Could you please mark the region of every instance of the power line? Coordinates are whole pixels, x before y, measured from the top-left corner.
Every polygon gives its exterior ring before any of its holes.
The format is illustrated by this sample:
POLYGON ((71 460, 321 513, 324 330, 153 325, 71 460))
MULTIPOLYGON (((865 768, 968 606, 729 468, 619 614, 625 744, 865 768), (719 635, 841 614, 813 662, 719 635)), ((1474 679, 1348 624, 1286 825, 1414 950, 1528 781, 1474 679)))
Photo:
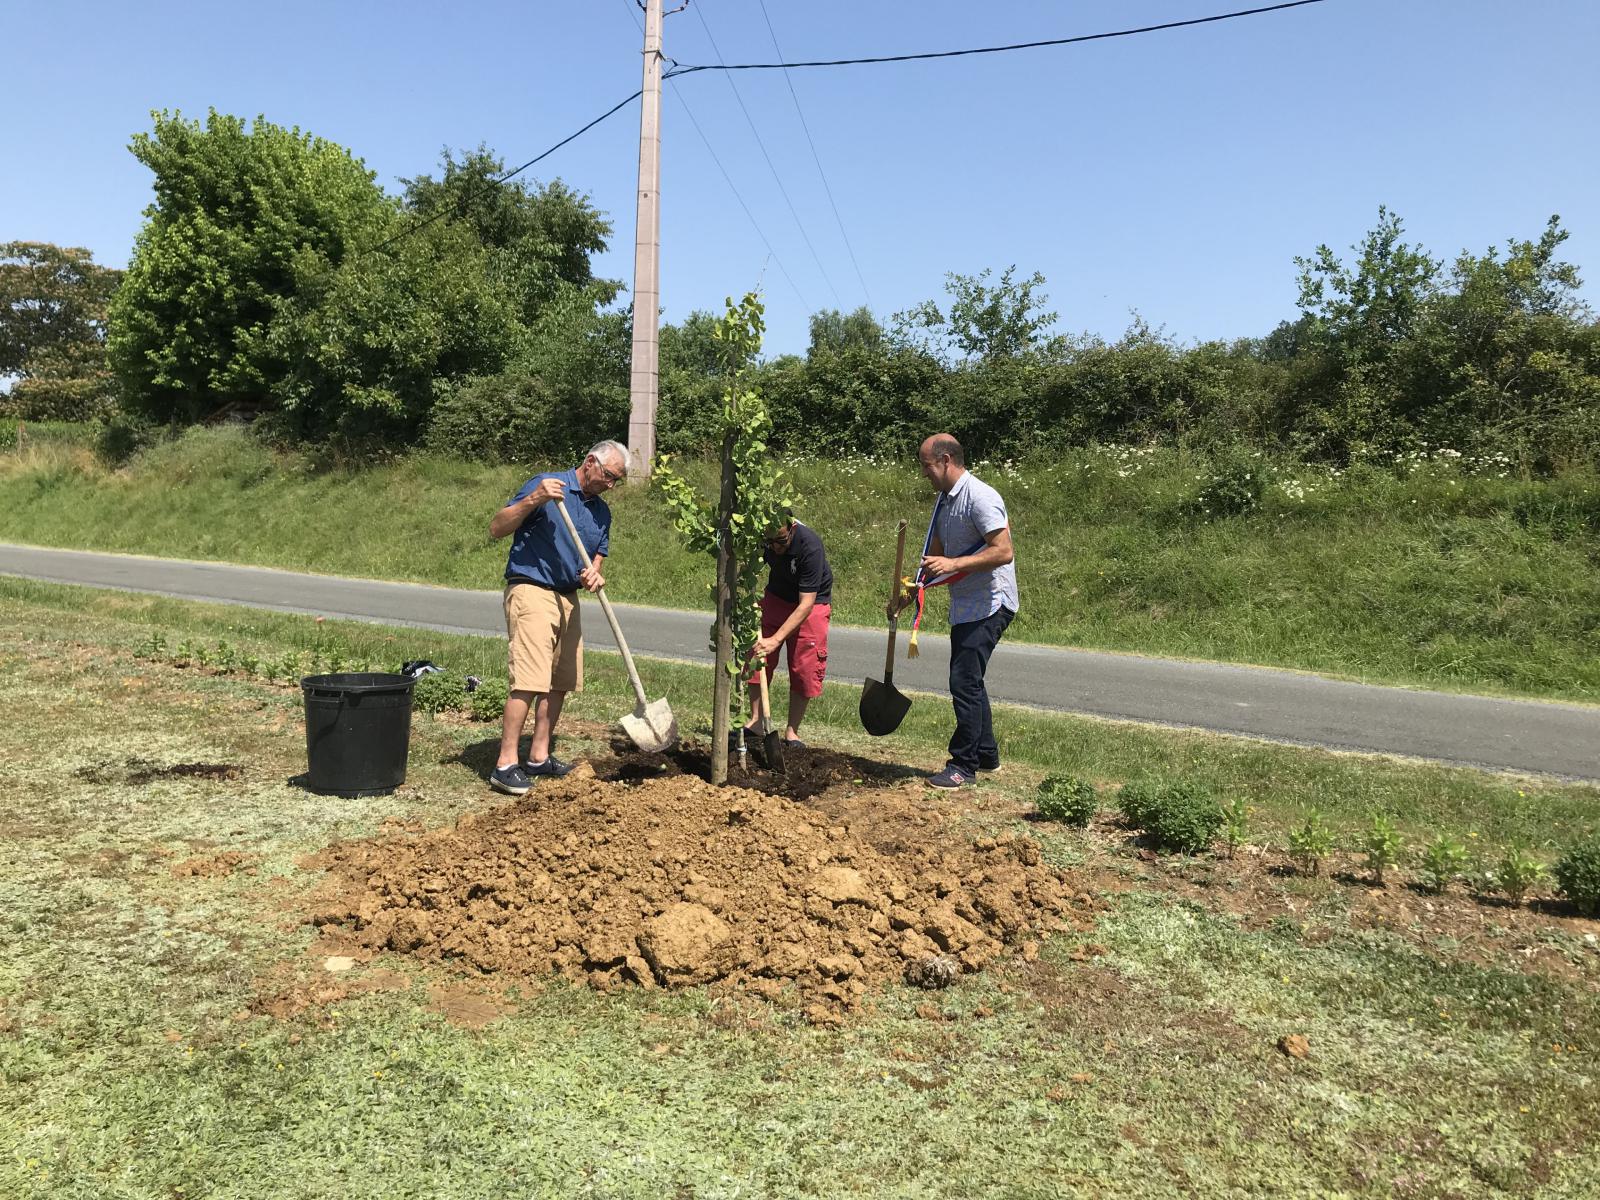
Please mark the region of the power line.
MULTIPOLYGON (((840 232, 859 282, 870 308, 872 302, 870 293, 856 257, 811 134, 789 73, 785 70, 784 77, 822 182, 840 232)), ((761 11, 779 58, 783 58, 783 53, 779 44, 764 0, 759 0, 761 11)), ((730 85, 734 82, 730 74, 728 78, 730 85)))
MULTIPOLYGON (((811 312, 811 306, 786 268, 722 163, 682 94, 678 93, 679 100, 706 149, 743 211, 765 246, 770 256, 806 310, 811 312)), ((632 5, 638 0, 621 0, 642 35, 643 29, 633 11, 632 5)))
POLYGON ((666 78, 703 71, 765 70, 874 64, 939 59, 1073 44, 1124 37, 1194 26, 1291 9, 1324 2, 1324 0, 1290 0, 1284 3, 1203 17, 1094 34, 1005 45, 944 51, 846 59, 763 63, 683 65, 669 58, 675 65, 662 76, 666 78))
MULTIPOLYGON (((842 305, 838 292, 821 260, 782 180, 738 88, 731 74, 725 76, 748 123, 771 173, 803 239, 836 303, 842 305)), ((699 18, 719 62, 723 62, 723 57, 703 13, 703 6, 696 6, 694 10, 699 18)))

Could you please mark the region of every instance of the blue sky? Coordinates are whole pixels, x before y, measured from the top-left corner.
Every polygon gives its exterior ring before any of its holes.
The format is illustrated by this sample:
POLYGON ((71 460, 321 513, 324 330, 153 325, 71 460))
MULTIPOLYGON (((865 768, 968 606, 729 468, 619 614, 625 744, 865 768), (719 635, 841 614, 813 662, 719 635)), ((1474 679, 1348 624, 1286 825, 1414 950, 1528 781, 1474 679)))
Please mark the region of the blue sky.
MULTIPOLYGON (((669 321, 760 284, 769 303, 767 352, 804 351, 809 312, 868 304, 883 317, 941 293, 945 271, 1042 271, 1061 331, 1117 336, 1137 312, 1181 341, 1260 334, 1295 312, 1295 259, 1324 241, 1343 253, 1388 205, 1405 219, 1409 236, 1440 256, 1537 235, 1552 212, 1573 232, 1566 254, 1590 275, 1600 270, 1599 5, 1585 0, 1329 0, 1296 10, 1113 41, 947 61, 789 72, 841 219, 835 217, 783 72, 701 73, 667 83, 663 124, 662 302, 669 321), (758 235, 707 149, 707 141, 761 227, 758 235), (739 100, 753 119, 799 221, 769 169, 739 100)), ((4 2, 8 112, 0 126, 0 237, 88 246, 106 264, 125 265, 150 194, 150 176, 125 148, 153 108, 259 114, 347 145, 393 191, 399 178, 436 170, 441 148, 488 145, 514 166, 539 153, 640 86, 635 0, 440 4, 284 0, 271 4, 4 2)), ((786 59, 903 53, 1071 36, 1249 8, 1243 0, 920 0, 812 0, 806 5, 763 2, 786 59)), ((631 280, 638 107, 634 104, 533 170, 585 191, 615 224, 601 273, 631 280)), ((771 61, 776 55, 759 0, 697 0, 666 23, 666 53, 686 64, 734 61, 771 61)))

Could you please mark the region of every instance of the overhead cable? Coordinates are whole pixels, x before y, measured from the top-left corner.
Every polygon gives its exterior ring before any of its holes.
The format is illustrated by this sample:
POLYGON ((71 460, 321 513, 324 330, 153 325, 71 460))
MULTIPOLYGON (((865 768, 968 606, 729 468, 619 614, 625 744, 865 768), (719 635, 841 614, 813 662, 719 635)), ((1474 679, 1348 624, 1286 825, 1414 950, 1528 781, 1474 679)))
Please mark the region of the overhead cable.
POLYGON ((767 70, 875 64, 940 59, 1066 45, 1131 36, 1205 24, 1281 11, 1324 2, 1326 0, 1289 0, 1274 5, 1140 27, 1064 38, 946 51, 829 60, 759 63, 685 65, 668 58, 674 65, 664 74, 664 78, 705 71, 767 70))

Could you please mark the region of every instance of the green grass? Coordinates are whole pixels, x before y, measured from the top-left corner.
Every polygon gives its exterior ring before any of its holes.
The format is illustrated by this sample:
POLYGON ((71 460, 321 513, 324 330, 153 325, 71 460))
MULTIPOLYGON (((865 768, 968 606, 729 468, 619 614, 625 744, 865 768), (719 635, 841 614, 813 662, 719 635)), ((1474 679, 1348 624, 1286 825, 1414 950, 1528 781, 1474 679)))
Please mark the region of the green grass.
MULTIPOLYGON (((1012 636, 1041 643, 1292 667, 1381 682, 1594 701, 1600 686, 1600 481, 1582 473, 1539 482, 1504 478, 1494 463, 1467 470, 1452 460, 1344 472, 1278 463, 1259 512, 1213 519, 1192 508, 1208 468, 1177 451, 1077 450, 1050 461, 977 466, 1006 495, 1012 514, 1023 606, 1012 636)), ((314 469, 306 459, 274 454, 237 429, 197 430, 148 452, 131 469, 108 473, 82 449, 42 447, 0 461, 0 538, 30 543, 224 560, 331 573, 493 589, 503 572, 504 546, 487 538, 487 520, 534 467, 492 468, 421 456, 366 470, 314 469)), ((908 519, 913 558, 930 508, 928 486, 908 464, 801 459, 788 464, 801 496, 799 515, 823 533, 836 575, 836 621, 878 625, 893 558, 895 521, 908 519)), ((661 499, 647 488, 625 487, 611 493, 616 519, 608 579, 617 600, 687 608, 706 607, 710 565, 681 548, 661 499)), ((690 463, 687 474, 709 484, 709 467, 690 463)))
MULTIPOLYGON (((388 660, 420 653, 459 670, 494 670, 503 651, 494 641, 0 580, 0 1195, 26 1197, 872 1196, 876 1197, 1281 1195, 1586 1197, 1600 1163, 1595 1141, 1599 957, 1555 918, 1547 940, 1571 950, 1565 972, 1530 971, 1521 936, 1491 934, 1472 956, 1453 956, 1424 930, 1380 932, 1351 924, 1339 886, 1312 880, 1294 894, 1301 919, 1260 928, 1174 897, 1102 834, 1052 832, 1052 853, 1127 870, 1092 932, 1047 940, 1041 962, 975 976, 932 998, 948 1021, 917 1016, 928 995, 894 988, 842 1031, 815 1031, 777 1010, 691 993, 599 995, 550 982, 507 992, 515 1012, 477 1032, 456 1027, 428 1009, 428 988, 457 978, 389 955, 371 966, 400 972, 400 987, 318 1003, 284 1020, 262 1015, 258 1002, 286 984, 324 979, 295 901, 317 878, 296 860, 336 838, 370 835, 389 816, 439 824, 495 803, 478 770, 493 728, 418 716, 406 786, 388 798, 314 797, 283 782, 305 765, 298 690, 138 658, 153 630, 171 643, 222 638, 265 655, 319 647, 388 660), (130 761, 242 763, 243 779, 124 779, 130 761), (173 877, 174 861, 223 848, 251 854, 259 870, 222 879, 173 877), (1292 1061, 1274 1048, 1288 1032, 1308 1036, 1313 1057, 1292 1061), (1083 963, 1069 952, 1091 939, 1106 953, 1083 963)), ((1012 824, 1042 773, 1066 768, 1106 784, 1153 769, 1186 771, 1254 796, 1269 824, 1289 819, 1312 794, 1330 815, 1383 799, 1416 824, 1561 838, 1594 816, 1597 790, 1006 710, 1000 717, 1009 769, 975 794, 979 823, 1012 824)), ((949 720, 943 705, 923 698, 894 738, 870 741, 855 728, 852 690, 831 687, 814 720, 818 741, 881 761, 937 763, 949 720)), ((645 682, 693 726, 709 704, 710 671, 648 661, 645 682)), ((570 715, 602 720, 627 706, 614 663, 597 654, 590 690, 573 699, 570 715)))

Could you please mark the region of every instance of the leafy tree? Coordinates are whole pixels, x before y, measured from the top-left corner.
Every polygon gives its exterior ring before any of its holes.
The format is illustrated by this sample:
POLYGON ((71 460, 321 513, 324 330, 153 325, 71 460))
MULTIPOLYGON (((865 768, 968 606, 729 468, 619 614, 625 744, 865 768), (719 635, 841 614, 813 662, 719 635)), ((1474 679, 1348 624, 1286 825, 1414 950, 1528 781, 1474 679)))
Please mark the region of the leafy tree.
POLYGON ((885 335, 882 326, 868 308, 861 306, 846 316, 835 309, 822 311, 812 315, 809 325, 810 333, 808 357, 813 358, 822 353, 839 353, 852 349, 873 353, 878 351, 884 342, 885 335))
POLYGON ((277 371, 267 386, 280 411, 271 423, 293 437, 317 441, 334 440, 355 451, 368 452, 415 440, 426 427, 438 393, 468 376, 494 374, 510 364, 526 334, 518 319, 516 298, 488 267, 487 254, 468 226, 446 222, 415 228, 401 223, 402 235, 382 250, 352 257, 331 272, 323 256, 309 250, 299 257, 291 295, 279 298, 264 346, 277 371))
POLYGON ((518 300, 520 319, 531 326, 546 306, 575 289, 602 307, 611 304, 622 289, 618 281, 597 279, 592 272, 592 257, 606 249, 613 227, 587 199, 558 180, 532 188, 519 180, 498 182, 505 173, 504 161, 482 145, 458 160, 448 149, 443 154, 441 179, 425 176, 404 180, 404 207, 421 220, 448 219, 466 224, 489 254, 494 272, 505 280, 518 300))
POLYGON ((10 394, 0 398, 0 408, 27 419, 85 420, 106 410, 113 399, 104 346, 107 308, 123 273, 94 263, 90 250, 20 240, 0 245, 0 377, 15 377, 10 394))
POLYGON ((988 283, 992 271, 986 268, 976 276, 947 273, 945 290, 951 297, 948 313, 930 299, 894 317, 896 339, 909 344, 923 344, 946 355, 989 363, 1030 354, 1048 347, 1044 334, 1055 323, 1058 314, 1043 308, 1048 298, 1043 294, 1044 276, 1037 272, 1024 280, 1015 280, 1016 267, 1012 264, 993 285, 988 283))
POLYGON ((257 118, 248 130, 243 119, 211 111, 204 125, 174 112, 156 112, 153 131, 134 136, 130 150, 154 173, 155 201, 147 210, 129 271, 111 306, 109 353, 128 408, 161 421, 193 422, 232 404, 264 406, 274 381, 286 374, 286 364, 270 344, 269 330, 280 305, 302 288, 315 263, 335 269, 357 248, 371 244, 391 229, 395 210, 362 163, 340 146, 257 118))
POLYGON ((715 504, 700 500, 691 485, 664 458, 653 475, 673 515, 674 524, 688 547, 716 556, 716 615, 710 644, 715 656, 711 782, 720 785, 727 780, 727 736, 732 708, 743 701, 733 683, 735 676, 742 677, 760 630, 759 600, 763 569, 763 533, 777 527, 793 507, 792 484, 774 462, 768 442, 771 426, 760 392, 751 385, 751 370, 764 332, 763 307, 755 293, 748 293, 737 306, 729 299, 726 315, 716 331, 724 350, 720 491, 715 504))
POLYGON ((710 313, 698 310, 690 312, 680 324, 665 324, 660 329, 659 376, 658 447, 663 454, 714 453, 720 444, 721 430, 720 378, 725 366, 726 348, 718 336, 719 320, 710 313))
POLYGON ((1458 447, 1489 446, 1515 452, 1525 466, 1594 449, 1600 429, 1594 415, 1600 404, 1600 381, 1595 372, 1597 344, 1592 313, 1577 296, 1581 283, 1576 267, 1557 258, 1569 235, 1554 215, 1537 241, 1509 239, 1503 259, 1493 247, 1480 256, 1462 252, 1452 267, 1450 289, 1435 300, 1419 339, 1424 371, 1411 418, 1435 441, 1458 447))
POLYGON ((1409 386, 1407 350, 1438 287, 1440 263, 1421 250, 1402 241, 1403 225, 1399 217, 1380 205, 1377 224, 1353 249, 1358 257, 1348 267, 1324 244, 1309 258, 1298 258, 1301 311, 1309 320, 1305 333, 1319 368, 1304 379, 1305 394, 1297 398, 1305 413, 1301 434, 1305 449, 1315 454, 1344 459, 1363 458, 1394 447, 1403 437, 1395 422, 1397 406, 1409 386))

